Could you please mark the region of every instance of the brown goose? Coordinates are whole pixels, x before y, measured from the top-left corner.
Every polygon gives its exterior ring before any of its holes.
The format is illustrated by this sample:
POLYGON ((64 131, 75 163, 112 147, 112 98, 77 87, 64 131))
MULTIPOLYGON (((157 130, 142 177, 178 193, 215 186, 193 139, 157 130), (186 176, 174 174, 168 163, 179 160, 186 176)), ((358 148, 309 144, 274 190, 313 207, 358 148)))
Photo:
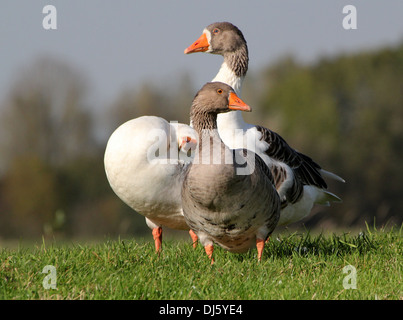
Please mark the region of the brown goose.
MULTIPOLYGON (((218 131, 225 144, 231 148, 240 148, 244 146, 244 141, 254 141, 253 149, 265 162, 272 172, 277 190, 282 202, 282 209, 278 225, 283 225, 298 221, 307 216, 315 203, 319 204, 328 205, 332 202, 341 202, 340 198, 326 190, 327 186, 324 177, 332 178, 344 182, 344 180, 336 175, 323 169, 309 157, 291 148, 281 136, 274 132, 261 126, 248 124, 243 119, 242 114, 239 110, 218 115, 217 120, 218 131), (241 130, 241 135, 235 134, 241 130)), ((241 31, 235 26, 228 22, 218 22, 210 25, 205 28, 200 38, 185 50, 185 54, 197 52, 205 52, 222 55, 225 60, 213 81, 219 81, 227 84, 234 88, 237 94, 240 95, 243 80, 248 70, 248 50, 246 41, 241 31)))
POLYGON ((216 82, 206 84, 196 95, 193 101, 190 115, 193 125, 199 137, 199 145, 193 161, 188 167, 184 177, 181 196, 184 217, 190 228, 196 233, 212 262, 213 244, 217 244, 231 252, 244 252, 256 245, 258 252, 258 259, 261 259, 264 243, 276 226, 279 218, 280 206, 280 200, 274 185, 274 180, 270 171, 261 158, 253 152, 245 149, 230 149, 222 141, 217 130, 217 115, 231 110, 250 111, 250 107, 237 97, 233 89, 224 83, 216 82))

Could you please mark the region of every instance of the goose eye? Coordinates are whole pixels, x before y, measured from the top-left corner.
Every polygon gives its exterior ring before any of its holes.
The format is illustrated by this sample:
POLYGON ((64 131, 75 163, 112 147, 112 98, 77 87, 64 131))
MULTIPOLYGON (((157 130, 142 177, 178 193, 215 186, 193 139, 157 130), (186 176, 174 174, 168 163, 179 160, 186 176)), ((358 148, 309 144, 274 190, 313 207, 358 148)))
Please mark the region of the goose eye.
POLYGON ((217 28, 215 28, 214 30, 213 28, 213 33, 216 34, 217 34, 221 31, 217 28))
POLYGON ((218 94, 222 94, 223 92, 223 90, 222 89, 218 89, 217 92, 218 94))

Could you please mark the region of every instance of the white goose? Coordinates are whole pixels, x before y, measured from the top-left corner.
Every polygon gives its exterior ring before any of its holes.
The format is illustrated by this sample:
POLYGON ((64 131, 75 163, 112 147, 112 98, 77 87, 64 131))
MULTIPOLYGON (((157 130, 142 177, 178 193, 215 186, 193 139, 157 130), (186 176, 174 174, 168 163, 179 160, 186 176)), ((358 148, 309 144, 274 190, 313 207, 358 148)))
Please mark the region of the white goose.
MULTIPOLYGON (((233 111, 223 114, 219 114, 217 118, 218 131, 225 144, 231 148, 239 148, 245 146, 245 141, 252 142, 251 148, 262 157, 271 170, 276 183, 276 187, 282 201, 282 209, 278 225, 284 225, 301 220, 309 214, 314 204, 328 205, 332 202, 341 202, 340 198, 326 190, 327 185, 323 177, 332 178, 344 182, 344 180, 336 175, 323 169, 309 157, 292 149, 280 135, 262 126, 248 124, 243 119, 241 111, 233 111)), ((237 94, 240 95, 243 81, 248 69, 248 50, 246 41, 241 31, 235 26, 228 22, 212 23, 204 29, 201 37, 185 50, 185 54, 197 52, 204 52, 221 55, 225 58, 218 73, 212 81, 218 81, 223 82, 233 87, 237 94)))
POLYGON ((217 114, 224 113, 233 110, 251 111, 250 107, 243 102, 228 85, 218 82, 212 82, 205 85, 196 95, 192 103, 191 114, 192 123, 199 136, 199 145, 196 151, 194 161, 187 167, 182 188, 182 203, 184 216, 191 229, 197 234, 213 264, 213 243, 217 244, 231 252, 244 252, 256 245, 258 252, 258 260, 261 260, 265 241, 277 225, 280 212, 280 200, 274 185, 274 180, 270 170, 259 156, 253 152, 245 149, 230 150, 221 140, 217 130, 217 114))
MULTIPOLYGON (((160 252, 162 241, 162 226, 180 230, 189 230, 183 216, 180 195, 184 170, 191 159, 179 150, 197 146, 197 134, 189 125, 169 123, 162 118, 153 116, 143 116, 126 122, 116 129, 109 139, 106 148, 104 158, 105 171, 110 185, 119 198, 134 210, 146 217, 146 224, 151 228, 155 243, 156 251, 160 252)), ((196 240, 191 232, 192 239, 196 240)))

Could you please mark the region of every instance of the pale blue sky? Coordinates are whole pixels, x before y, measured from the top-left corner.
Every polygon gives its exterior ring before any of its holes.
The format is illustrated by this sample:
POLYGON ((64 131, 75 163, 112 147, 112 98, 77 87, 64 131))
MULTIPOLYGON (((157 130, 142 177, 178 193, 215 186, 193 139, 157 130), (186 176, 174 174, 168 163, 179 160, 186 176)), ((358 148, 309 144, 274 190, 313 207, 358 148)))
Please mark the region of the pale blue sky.
POLYGON ((4 99, 17 75, 41 56, 54 56, 71 65, 85 75, 90 85, 90 94, 92 101, 101 107, 113 101, 123 88, 131 88, 146 80, 160 84, 175 78, 181 73, 189 72, 194 80, 194 85, 198 87, 212 79, 222 61, 221 57, 202 54, 184 55, 183 50, 198 38, 205 26, 216 21, 230 21, 242 30, 248 43, 250 54, 250 70, 256 71, 286 54, 292 54, 301 61, 312 62, 319 57, 395 44, 403 40, 403 0, 343 0, 278 0, 266 1, 212 0, 197 1, 173 0, 169 1, 155 0, 134 1, 124 0, 55 0, 2 0, 0 15, 0 102, 4 99), (358 29, 346 31, 342 28, 343 7, 349 4, 356 5, 358 29), (42 26, 43 15, 42 10, 46 4, 53 4, 57 10, 57 30, 44 30, 42 26))

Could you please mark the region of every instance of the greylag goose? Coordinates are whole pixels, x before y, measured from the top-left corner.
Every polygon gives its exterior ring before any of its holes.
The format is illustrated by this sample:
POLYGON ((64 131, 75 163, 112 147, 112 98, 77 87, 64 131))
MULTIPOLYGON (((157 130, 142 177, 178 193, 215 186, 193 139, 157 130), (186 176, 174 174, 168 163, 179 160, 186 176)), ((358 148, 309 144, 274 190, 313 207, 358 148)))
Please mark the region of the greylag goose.
MULTIPOLYGON (((269 167, 274 177, 276 187, 282 202, 282 209, 278 225, 284 225, 298 221, 309 215, 314 204, 330 205, 330 202, 341 202, 340 198, 328 191, 324 177, 331 178, 344 182, 344 180, 336 175, 323 169, 309 157, 291 148, 279 134, 259 125, 252 125, 245 122, 239 110, 217 115, 217 125, 220 136, 226 145, 232 148, 244 147, 245 141, 254 141, 253 146, 254 150, 265 162, 269 167)), ((184 50, 185 54, 200 52, 222 55, 224 60, 218 73, 212 81, 218 81, 223 82, 233 87, 237 94, 240 95, 243 81, 248 69, 248 50, 246 41, 241 31, 235 26, 228 22, 221 22, 211 24, 205 28, 199 39, 184 50)))
POLYGON ((274 185, 274 180, 271 172, 260 157, 252 151, 244 149, 230 149, 222 141, 217 130, 217 115, 232 110, 251 111, 250 107, 243 102, 228 85, 218 82, 205 84, 196 95, 193 101, 190 114, 193 126, 199 136, 199 144, 193 161, 186 169, 181 193, 183 213, 189 226, 197 235, 212 263, 214 259, 212 255, 214 242, 230 252, 244 252, 256 245, 258 252, 258 260, 261 260, 264 244, 267 239, 277 225, 280 209, 280 200, 274 185))
POLYGON ((169 123, 163 118, 152 116, 143 116, 126 122, 117 128, 109 138, 104 155, 104 164, 107 178, 112 189, 120 199, 137 212, 145 216, 147 225, 152 230, 156 251, 160 252, 162 241, 162 226, 180 230, 189 230, 182 213, 181 200, 181 191, 183 172, 191 159, 186 153, 189 147, 195 148, 197 144, 197 134, 190 126, 178 123, 169 123), (182 152, 182 148, 186 150, 182 152))

